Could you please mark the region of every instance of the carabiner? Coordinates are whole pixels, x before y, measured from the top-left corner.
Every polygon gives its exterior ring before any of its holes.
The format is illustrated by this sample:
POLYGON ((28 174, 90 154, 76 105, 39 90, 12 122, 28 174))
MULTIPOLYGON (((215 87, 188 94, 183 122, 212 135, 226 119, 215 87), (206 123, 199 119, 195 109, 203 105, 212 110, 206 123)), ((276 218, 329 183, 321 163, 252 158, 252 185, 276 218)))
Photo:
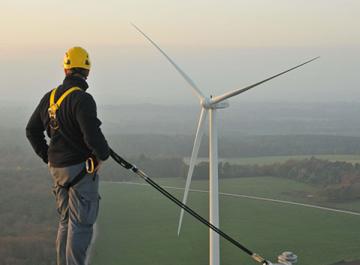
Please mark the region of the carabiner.
POLYGON ((86 170, 88 174, 93 174, 95 170, 95 163, 93 158, 91 157, 90 157, 86 160, 85 164, 86 162, 86 170))

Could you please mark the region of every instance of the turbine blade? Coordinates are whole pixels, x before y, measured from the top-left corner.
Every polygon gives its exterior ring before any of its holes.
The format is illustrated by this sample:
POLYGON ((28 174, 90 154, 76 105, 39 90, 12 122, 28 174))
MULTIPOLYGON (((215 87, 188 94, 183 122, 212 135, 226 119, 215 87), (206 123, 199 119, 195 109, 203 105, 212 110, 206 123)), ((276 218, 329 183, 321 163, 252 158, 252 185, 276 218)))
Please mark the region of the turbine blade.
POLYGON ((205 98, 204 97, 204 96, 193 80, 170 58, 153 40, 142 31, 139 27, 132 23, 130 24, 150 42, 160 53, 164 55, 167 60, 174 66, 177 71, 193 89, 196 95, 201 99, 205 98))
POLYGON ((270 77, 266 79, 251 85, 244 88, 243 88, 228 92, 222 95, 214 97, 211 103, 214 104, 218 103, 224 100, 242 93, 250 89, 268 81, 286 73, 298 68, 315 60, 321 57, 316 57, 312 59, 294 67, 275 75, 270 77))
MULTIPOLYGON (((201 142, 202 137, 204 133, 204 127, 205 121, 207 114, 207 110, 204 108, 202 108, 200 115, 197 129, 195 138, 192 152, 186 182, 184 194, 182 202, 186 205, 189 190, 191 182, 193 172, 197 158, 199 149, 201 142)), ((184 213, 184 209, 181 209, 178 228, 178 236, 179 236, 182 224, 183 217, 184 213)))

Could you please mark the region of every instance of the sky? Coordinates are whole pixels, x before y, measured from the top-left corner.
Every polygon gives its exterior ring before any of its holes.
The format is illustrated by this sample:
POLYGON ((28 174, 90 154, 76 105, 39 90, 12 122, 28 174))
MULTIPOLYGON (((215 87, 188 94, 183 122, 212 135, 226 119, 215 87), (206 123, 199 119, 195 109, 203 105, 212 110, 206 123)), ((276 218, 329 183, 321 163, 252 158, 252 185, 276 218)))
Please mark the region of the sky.
POLYGON ((192 104, 197 102, 190 89, 182 79, 153 47, 131 27, 130 22, 135 23, 156 41, 195 81, 206 95, 217 95, 258 81, 319 55, 321 59, 244 94, 233 101, 280 102, 305 102, 360 101, 358 74, 360 63, 360 1, 356 0, 201 0, 186 1, 162 0, 102 1, 88 0, 61 1, 37 0, 33 1, 1 0, 0 5, 0 83, 1 101, 36 103, 45 92, 61 83, 63 76, 61 65, 63 54, 71 46, 80 45, 88 50, 93 64, 89 79, 90 93, 94 95, 100 104, 192 104))

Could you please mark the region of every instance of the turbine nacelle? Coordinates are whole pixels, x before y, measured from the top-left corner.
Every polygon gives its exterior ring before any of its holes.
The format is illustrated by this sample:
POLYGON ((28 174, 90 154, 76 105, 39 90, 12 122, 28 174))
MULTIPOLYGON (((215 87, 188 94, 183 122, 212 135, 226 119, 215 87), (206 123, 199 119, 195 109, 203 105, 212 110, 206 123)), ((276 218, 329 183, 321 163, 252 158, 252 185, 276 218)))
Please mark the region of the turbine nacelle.
POLYGON ((220 102, 216 103, 213 102, 212 98, 205 97, 200 100, 200 105, 205 109, 223 109, 229 107, 230 105, 228 100, 224 100, 220 102))

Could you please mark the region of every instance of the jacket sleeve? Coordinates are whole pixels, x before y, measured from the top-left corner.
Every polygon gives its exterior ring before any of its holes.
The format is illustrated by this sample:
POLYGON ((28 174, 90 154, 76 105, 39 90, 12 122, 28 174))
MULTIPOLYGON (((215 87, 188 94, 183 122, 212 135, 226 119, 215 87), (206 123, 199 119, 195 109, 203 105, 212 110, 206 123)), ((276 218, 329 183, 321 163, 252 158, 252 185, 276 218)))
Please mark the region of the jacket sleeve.
POLYGON ((110 150, 107 142, 100 128, 101 122, 97 117, 97 109, 96 104, 92 96, 88 93, 84 93, 83 97, 78 104, 75 111, 76 119, 78 123, 84 138, 84 141, 87 145, 92 151, 96 157, 103 161, 107 159, 110 154, 110 150))
POLYGON ((38 156, 42 158, 42 160, 46 163, 48 163, 48 145, 45 136, 44 132, 45 130, 43 123, 41 119, 41 112, 43 100, 41 100, 30 118, 26 127, 26 136, 30 142, 34 150, 38 156))

